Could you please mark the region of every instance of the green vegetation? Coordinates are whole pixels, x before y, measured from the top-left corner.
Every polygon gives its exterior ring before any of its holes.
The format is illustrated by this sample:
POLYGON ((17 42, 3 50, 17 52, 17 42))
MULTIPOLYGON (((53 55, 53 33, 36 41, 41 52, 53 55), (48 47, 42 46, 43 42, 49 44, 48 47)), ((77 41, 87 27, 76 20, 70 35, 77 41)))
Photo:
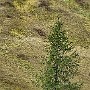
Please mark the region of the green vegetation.
MULTIPOLYGON (((42 90, 42 88, 38 87, 35 86, 36 77, 36 73, 40 74, 38 73, 43 69, 42 60, 44 60, 47 55, 46 49, 44 48, 48 47, 48 37, 46 37, 50 34, 53 25, 56 21, 58 15, 64 23, 63 28, 63 30, 65 30, 67 35, 70 42, 73 42, 74 49, 79 53, 80 57, 80 61, 79 76, 75 77, 75 81, 81 80, 84 83, 81 89, 82 90, 89 90, 90 88, 90 38, 90 9, 82 7, 81 5, 74 0, 48 0, 49 1, 47 5, 48 9, 44 8, 47 6, 39 6, 40 4, 39 0, 24 0, 26 1, 20 0, 0 0, 0 90, 42 90)), ((85 2, 89 4, 90 7, 90 1, 88 0, 82 0, 85 2)), ((45 0, 46 3, 48 1, 46 0, 45 0)))
POLYGON ((64 31, 62 29, 62 22, 61 24, 59 20, 55 25, 51 34, 50 36, 49 34, 50 49, 48 59, 46 63, 45 70, 43 74, 41 79, 42 83, 42 88, 45 90, 80 90, 80 88, 79 83, 78 85, 76 81, 76 83, 73 83, 69 80, 74 78, 73 77, 77 75, 78 68, 79 64, 78 64, 77 60, 74 59, 78 56, 77 55, 74 51, 74 53, 70 53, 72 54, 70 55, 67 54, 72 50, 72 46, 71 46, 69 41, 68 40, 67 36, 66 36, 64 31))

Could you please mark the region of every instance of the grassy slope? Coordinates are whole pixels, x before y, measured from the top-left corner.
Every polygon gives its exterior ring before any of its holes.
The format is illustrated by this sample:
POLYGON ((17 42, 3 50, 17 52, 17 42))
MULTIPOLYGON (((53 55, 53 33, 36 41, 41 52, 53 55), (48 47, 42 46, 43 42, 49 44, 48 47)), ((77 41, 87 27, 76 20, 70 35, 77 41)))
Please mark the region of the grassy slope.
MULTIPOLYGON (((35 87, 34 83, 36 74, 42 67, 41 60, 46 57, 45 47, 47 43, 47 36, 51 30, 51 26, 53 25, 57 18, 57 16, 60 16, 62 21, 63 21, 64 25, 63 29, 64 29, 68 32, 69 40, 73 42, 76 47, 77 50, 81 57, 80 56, 81 60, 80 74, 79 79, 84 81, 84 85, 81 90, 89 90, 90 88, 90 78, 89 74, 90 68, 89 61, 90 63, 90 47, 89 49, 90 43, 90 12, 89 14, 90 8, 86 9, 82 7, 78 4, 72 0, 68 0, 64 1, 62 0, 58 0, 58 2, 54 0, 50 0, 51 4, 50 5, 50 11, 44 10, 46 9, 42 7, 38 7, 38 0, 27 0, 20 8, 20 3, 15 2, 12 3, 12 1, 11 2, 13 5, 7 4, 9 3, 3 4, 4 3, 8 1, 6 0, 0 0, 0 10, 0 90, 40 90, 40 88, 35 87), (45 34, 40 34, 43 33, 45 34)), ((90 4, 90 1, 88 0, 86 1, 90 4)))

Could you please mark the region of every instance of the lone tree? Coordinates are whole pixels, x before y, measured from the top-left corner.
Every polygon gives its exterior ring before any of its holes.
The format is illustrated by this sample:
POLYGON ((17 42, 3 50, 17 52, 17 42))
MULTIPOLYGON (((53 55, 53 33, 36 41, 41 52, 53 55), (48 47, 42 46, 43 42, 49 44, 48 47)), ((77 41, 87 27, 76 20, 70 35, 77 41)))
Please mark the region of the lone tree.
POLYGON ((71 78, 72 80, 74 76, 77 75, 78 67, 79 65, 76 59, 77 54, 74 51, 72 54, 68 53, 72 50, 72 46, 71 44, 68 40, 68 38, 65 33, 66 32, 62 30, 62 24, 58 19, 58 21, 53 28, 53 30, 49 36, 48 40, 49 38, 50 48, 48 58, 46 61, 44 72, 41 79, 42 83, 42 88, 45 90, 80 90, 80 84, 76 83, 78 82, 73 83, 71 82, 71 78))

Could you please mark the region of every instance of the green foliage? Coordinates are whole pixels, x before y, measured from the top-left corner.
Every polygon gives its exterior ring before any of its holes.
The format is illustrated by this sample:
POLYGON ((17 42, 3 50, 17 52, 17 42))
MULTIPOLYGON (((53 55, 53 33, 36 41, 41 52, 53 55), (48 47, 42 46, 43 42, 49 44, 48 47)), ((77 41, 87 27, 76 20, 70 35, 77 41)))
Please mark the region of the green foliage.
POLYGON ((45 90, 80 90, 80 85, 77 83, 73 83, 69 80, 72 79, 73 79, 74 76, 77 75, 78 67, 79 65, 76 59, 74 59, 78 56, 77 55, 76 53, 73 53, 70 55, 67 54, 72 50, 72 46, 68 40, 68 38, 65 34, 65 31, 62 30, 62 23, 59 21, 58 21, 53 28, 53 30, 51 34, 49 36, 50 47, 49 56, 46 62, 45 70, 43 74, 41 79, 42 83, 42 88, 45 90))

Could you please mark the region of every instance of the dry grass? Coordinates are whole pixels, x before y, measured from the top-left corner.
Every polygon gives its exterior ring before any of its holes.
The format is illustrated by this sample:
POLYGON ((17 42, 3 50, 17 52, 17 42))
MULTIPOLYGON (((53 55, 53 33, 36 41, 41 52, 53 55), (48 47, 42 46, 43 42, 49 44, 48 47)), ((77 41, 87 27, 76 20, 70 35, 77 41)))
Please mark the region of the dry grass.
MULTIPOLYGON (((36 75, 42 68, 42 60, 44 60, 46 55, 45 47, 47 43, 47 37, 50 32, 52 27, 58 16, 60 17, 64 24, 63 29, 66 30, 68 36, 70 41, 72 41, 75 46, 78 47, 77 50, 80 55, 81 64, 80 65, 80 74, 79 79, 83 81, 84 81, 84 85, 81 90, 89 90, 90 80, 89 76, 90 66, 89 64, 90 60, 90 46, 90 13, 88 12, 90 9, 84 9, 73 0, 61 1, 63 0, 54 1, 56 0, 50 0, 50 3, 49 10, 47 10, 43 7, 38 7, 39 2, 37 1, 39 0, 29 0, 25 1, 23 5, 19 5, 19 4, 16 0, 12 3, 15 7, 11 7, 8 5, 4 6, 0 5, 0 53, 0 90, 43 90, 39 87, 36 87, 35 84, 36 78, 35 80, 36 75)), ((0 0, 3 4, 6 1, 1 0, 0 0)), ((90 2, 89 0, 86 1, 90 2)))

